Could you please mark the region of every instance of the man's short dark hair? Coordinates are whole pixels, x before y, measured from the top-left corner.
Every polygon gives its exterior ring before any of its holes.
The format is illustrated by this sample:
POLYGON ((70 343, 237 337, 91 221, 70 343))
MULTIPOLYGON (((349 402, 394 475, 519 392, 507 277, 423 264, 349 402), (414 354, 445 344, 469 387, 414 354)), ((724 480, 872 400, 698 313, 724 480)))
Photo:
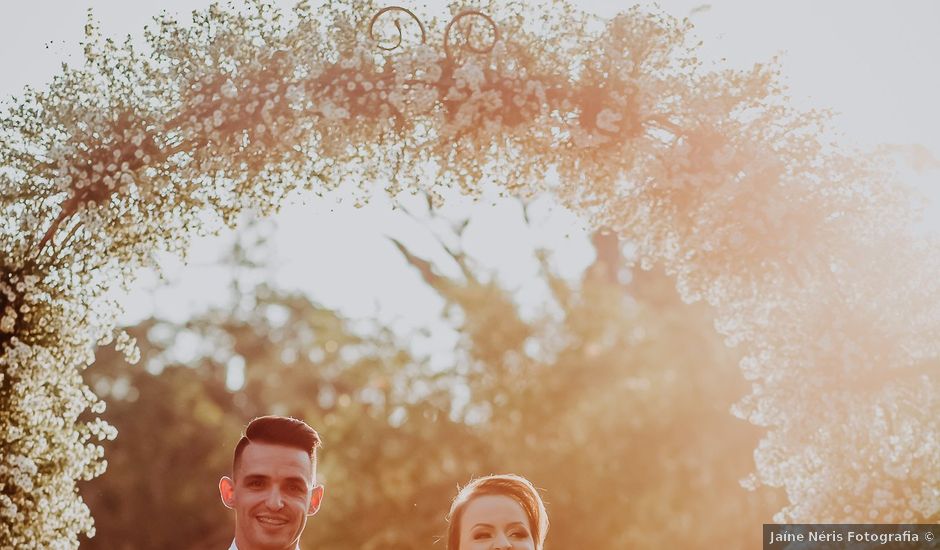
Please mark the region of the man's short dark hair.
POLYGON ((254 418, 246 427, 244 433, 235 448, 233 463, 233 477, 236 473, 241 455, 248 444, 254 442, 281 445, 302 450, 308 453, 315 472, 316 466, 316 450, 320 445, 321 441, 317 432, 303 421, 289 417, 270 415, 254 418))

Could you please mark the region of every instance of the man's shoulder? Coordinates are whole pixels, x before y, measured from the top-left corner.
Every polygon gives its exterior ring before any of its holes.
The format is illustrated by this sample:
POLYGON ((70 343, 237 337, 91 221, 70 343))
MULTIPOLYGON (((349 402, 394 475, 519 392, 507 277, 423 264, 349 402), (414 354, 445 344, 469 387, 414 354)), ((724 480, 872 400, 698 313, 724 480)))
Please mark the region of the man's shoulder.
MULTIPOLYGON (((238 550, 238 548, 234 540, 233 540, 228 550, 238 550)), ((297 545, 296 550, 300 550, 300 548, 299 543, 298 546, 297 545)))

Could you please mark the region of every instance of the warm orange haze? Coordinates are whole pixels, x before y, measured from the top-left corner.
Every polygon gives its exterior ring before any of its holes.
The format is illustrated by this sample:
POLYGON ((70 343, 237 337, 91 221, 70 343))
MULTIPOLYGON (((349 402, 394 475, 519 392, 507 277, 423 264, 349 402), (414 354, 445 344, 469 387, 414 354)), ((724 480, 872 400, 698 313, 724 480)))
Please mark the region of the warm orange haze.
MULTIPOLYGON (((940 167, 933 126, 926 22, 936 9, 921 3, 893 11, 853 4, 754 7, 743 3, 634 6, 490 3, 393 5, 352 0, 330 3, 206 3, 124 8, 102 5, 83 29, 65 5, 40 28, 64 37, 28 66, 29 46, 15 56, 0 118, 0 547, 110 549, 564 549, 753 548, 798 534, 766 534, 764 523, 936 524, 940 519, 938 235, 931 187, 940 167), (886 54, 844 50, 859 35, 879 36, 886 54), (878 82, 859 80, 867 58, 878 82)), ((27 29, 35 7, 9 8, 27 29)), ((7 41, 31 44, 20 28, 10 27, 7 41)))

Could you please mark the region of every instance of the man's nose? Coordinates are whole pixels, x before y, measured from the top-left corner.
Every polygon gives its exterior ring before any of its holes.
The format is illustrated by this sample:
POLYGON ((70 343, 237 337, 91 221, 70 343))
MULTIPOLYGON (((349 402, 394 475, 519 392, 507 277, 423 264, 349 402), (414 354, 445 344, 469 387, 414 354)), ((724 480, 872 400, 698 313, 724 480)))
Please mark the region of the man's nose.
POLYGON ((277 487, 271 489, 266 500, 266 504, 268 508, 274 510, 280 510, 283 506, 283 500, 279 490, 277 487))

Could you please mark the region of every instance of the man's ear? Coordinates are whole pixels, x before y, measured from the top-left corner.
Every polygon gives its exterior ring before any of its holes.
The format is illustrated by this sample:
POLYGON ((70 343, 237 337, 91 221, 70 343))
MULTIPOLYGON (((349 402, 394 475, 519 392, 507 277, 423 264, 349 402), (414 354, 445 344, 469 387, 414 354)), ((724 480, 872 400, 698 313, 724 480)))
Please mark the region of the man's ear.
POLYGON ((219 485, 219 489, 222 501, 225 506, 230 509, 234 509, 234 499, 235 485, 233 480, 227 476, 223 476, 220 480, 219 485))
POLYGON ((317 485, 312 492, 310 504, 306 515, 310 516, 315 515, 321 504, 324 493, 324 487, 321 485, 317 485))

